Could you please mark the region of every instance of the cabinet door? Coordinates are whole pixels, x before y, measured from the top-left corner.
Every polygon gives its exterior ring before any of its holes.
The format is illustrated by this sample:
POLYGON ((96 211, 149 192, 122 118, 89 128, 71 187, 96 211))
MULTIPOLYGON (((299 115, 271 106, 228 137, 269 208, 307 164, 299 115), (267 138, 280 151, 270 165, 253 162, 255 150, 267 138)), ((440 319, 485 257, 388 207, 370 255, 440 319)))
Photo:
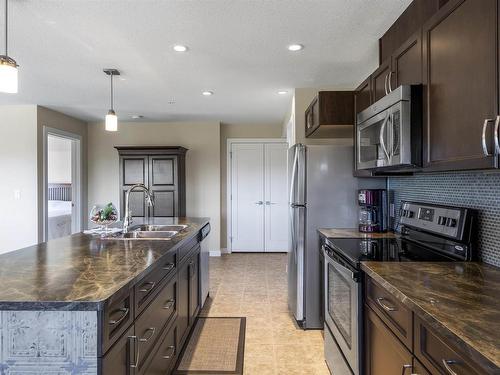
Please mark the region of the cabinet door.
POLYGON ((153 354, 152 360, 150 364, 144 374, 151 375, 163 375, 168 374, 172 367, 176 358, 177 354, 177 326, 174 324, 168 331, 165 336, 157 346, 157 351, 153 354))
POLYGON ((307 109, 305 113, 305 135, 307 136, 313 133, 319 125, 319 97, 316 97, 311 103, 307 109))
POLYGON ((371 375, 395 375, 410 374, 412 366, 412 355, 374 312, 365 304, 365 339, 366 361, 366 374, 371 375))
POLYGON ((424 100, 424 109, 427 123, 424 128, 424 167, 436 170, 452 170, 490 168, 496 166, 496 158, 490 154, 494 153, 493 136, 493 121, 484 123, 489 119, 495 119, 497 112, 497 71, 497 0, 451 0, 423 26, 424 77, 426 96, 424 100))
POLYGON ((388 81, 391 65, 391 59, 389 58, 380 65, 377 69, 372 75, 372 93, 373 103, 380 99, 386 95, 386 89, 388 85, 387 79, 388 81))
POLYGON ((134 370, 133 366, 134 364, 134 348, 135 348, 133 340, 134 330, 133 325, 114 345, 104 356, 101 360, 100 373, 104 375, 110 374, 117 375, 134 375, 134 370))
MULTIPOLYGON (((372 104, 371 85, 371 75, 357 87, 355 91, 355 114, 360 112, 367 108, 372 104)), ((355 120, 356 123, 356 117, 355 120)))
POLYGON ((149 180, 150 188, 154 194, 155 202, 154 206, 150 208, 150 216, 155 217, 172 217, 177 215, 178 209, 176 202, 178 201, 177 166, 177 156, 149 156, 149 180))
POLYGON ((199 294, 199 258, 200 254, 198 250, 197 252, 192 258, 189 262, 189 317, 189 325, 193 324, 199 311, 199 301, 200 303, 199 294))
POLYGON ((413 368, 411 374, 412 375, 431 375, 429 371, 424 367, 420 361, 414 357, 413 360, 413 368))
MULTIPOLYGON (((148 170, 148 156, 127 156, 129 155, 121 157, 120 162, 120 184, 121 188, 120 205, 121 208, 120 213, 122 217, 124 216, 125 196, 126 191, 132 186, 136 184, 143 184, 147 186, 149 177, 148 170)), ((133 217, 143 217, 147 216, 147 206, 145 202, 145 196, 143 191, 135 191, 130 194, 129 199, 130 200, 129 205, 133 217)))
POLYGON ((186 336, 189 323, 189 293, 190 277, 189 272, 190 268, 188 259, 179 269, 178 274, 178 302, 177 306, 178 312, 177 325, 179 338, 178 347, 182 347, 181 346, 186 336))
POLYGON ((396 50, 392 56, 392 69, 393 73, 391 76, 390 86, 393 90, 401 85, 422 84, 422 54, 421 29, 416 33, 399 48, 396 50))

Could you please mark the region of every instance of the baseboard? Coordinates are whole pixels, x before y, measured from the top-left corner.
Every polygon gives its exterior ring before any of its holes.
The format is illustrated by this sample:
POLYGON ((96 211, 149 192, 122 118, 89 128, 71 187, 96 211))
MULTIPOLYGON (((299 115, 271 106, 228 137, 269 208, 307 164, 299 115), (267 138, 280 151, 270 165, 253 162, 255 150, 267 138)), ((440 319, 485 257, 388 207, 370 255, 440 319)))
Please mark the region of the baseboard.
POLYGON ((221 252, 220 250, 217 250, 213 251, 209 251, 209 255, 212 257, 219 257, 221 256, 221 252))

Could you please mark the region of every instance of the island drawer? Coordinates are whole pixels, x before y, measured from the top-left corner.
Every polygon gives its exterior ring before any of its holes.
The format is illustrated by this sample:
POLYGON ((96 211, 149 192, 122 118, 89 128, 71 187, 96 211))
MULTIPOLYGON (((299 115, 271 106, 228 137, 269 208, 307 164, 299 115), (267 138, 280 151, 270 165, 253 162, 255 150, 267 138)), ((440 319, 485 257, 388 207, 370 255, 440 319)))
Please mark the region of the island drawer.
POLYGON ((162 283, 161 290, 135 322, 135 332, 139 347, 140 357, 138 365, 139 369, 143 368, 145 362, 155 343, 158 339, 167 323, 172 319, 174 319, 177 312, 177 278, 174 277, 169 280, 162 283))
POLYGON ((389 292, 383 288, 372 279, 368 277, 366 280, 366 300, 369 305, 391 329, 406 346, 408 349, 412 350, 413 340, 413 322, 412 311, 407 308, 389 292))
POLYGON ((178 338, 177 324, 173 324, 168 330, 167 332, 156 347, 151 357, 150 363, 146 366, 147 368, 144 374, 151 375, 164 375, 169 373, 175 363, 178 352, 176 345, 178 338))
POLYGON ((135 300, 135 316, 137 317, 153 298, 158 291, 162 280, 169 275, 175 274, 177 266, 177 255, 175 251, 173 251, 166 254, 163 258, 159 266, 157 267, 136 284, 134 288, 135 300))
POLYGON ((470 359, 460 354, 454 349, 447 344, 437 335, 419 318, 415 316, 415 355, 422 364, 433 373, 451 375, 455 374, 466 375, 475 375, 486 374, 486 372, 482 372, 476 364, 472 363, 470 359))
POLYGON ((185 257, 190 253, 193 248, 197 246, 199 242, 197 237, 196 237, 191 240, 185 245, 178 249, 178 258, 179 262, 182 262, 185 257))
POLYGON ((131 294, 129 289, 125 289, 113 295, 111 299, 107 302, 102 313, 102 341, 101 354, 105 353, 112 345, 126 330, 132 323, 134 316, 133 307, 134 305, 132 299, 134 294, 131 294))

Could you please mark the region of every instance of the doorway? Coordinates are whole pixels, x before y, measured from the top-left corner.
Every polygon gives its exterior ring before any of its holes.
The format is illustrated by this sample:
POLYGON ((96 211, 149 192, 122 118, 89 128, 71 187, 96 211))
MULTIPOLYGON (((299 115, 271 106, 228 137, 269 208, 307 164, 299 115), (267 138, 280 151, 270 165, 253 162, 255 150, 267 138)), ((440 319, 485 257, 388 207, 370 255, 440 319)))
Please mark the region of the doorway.
POLYGON ((228 206, 228 249, 232 252, 286 252, 288 243, 287 200, 287 143, 280 139, 253 140, 245 139, 228 139, 228 206))
POLYGON ((44 127, 44 134, 44 232, 44 241, 50 240, 71 235, 82 230, 81 219, 82 215, 81 206, 81 136, 56 129, 44 127))

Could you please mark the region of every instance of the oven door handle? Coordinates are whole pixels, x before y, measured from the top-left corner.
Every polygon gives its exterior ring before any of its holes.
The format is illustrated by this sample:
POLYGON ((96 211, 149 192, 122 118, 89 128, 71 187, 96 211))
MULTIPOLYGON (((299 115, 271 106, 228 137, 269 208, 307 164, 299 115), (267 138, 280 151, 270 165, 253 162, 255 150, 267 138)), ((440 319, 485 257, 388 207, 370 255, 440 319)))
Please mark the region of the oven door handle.
POLYGON ((334 267, 340 272, 344 274, 347 274, 350 278, 356 282, 358 281, 358 273, 348 268, 335 259, 330 256, 329 255, 327 251, 325 249, 325 253, 326 257, 325 256, 326 261, 334 267))

